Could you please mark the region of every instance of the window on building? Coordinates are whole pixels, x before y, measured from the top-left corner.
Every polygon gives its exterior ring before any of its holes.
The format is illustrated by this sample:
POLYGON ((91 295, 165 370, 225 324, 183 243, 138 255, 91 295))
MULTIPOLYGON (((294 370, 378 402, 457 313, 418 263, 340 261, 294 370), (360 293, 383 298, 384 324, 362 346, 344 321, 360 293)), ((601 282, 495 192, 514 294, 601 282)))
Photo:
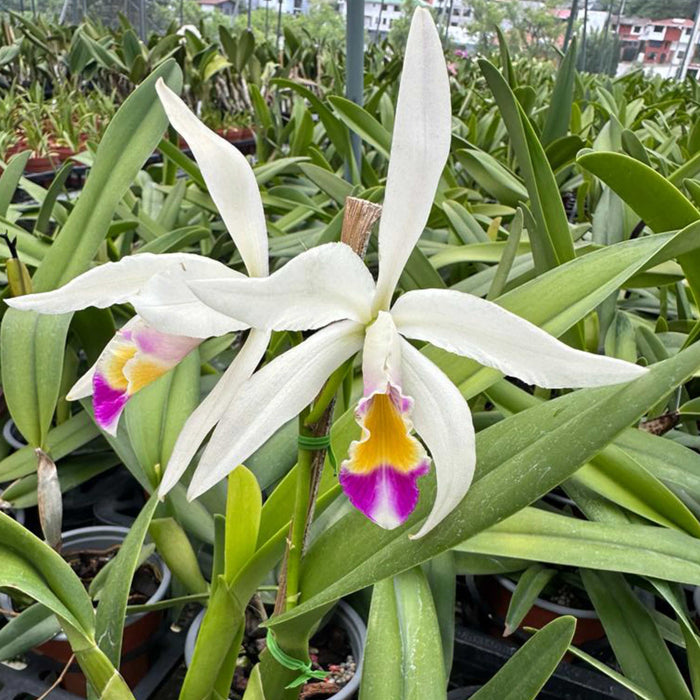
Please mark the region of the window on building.
POLYGON ((660 55, 659 62, 660 63, 662 64, 666 62, 666 54, 664 53, 663 53, 660 55))
POLYGON ((663 25, 654 25, 654 32, 657 33, 665 31, 663 25))
POLYGON ((683 59, 685 56, 685 51, 681 50, 676 52, 676 57, 679 59, 683 59))
POLYGON ((646 58, 649 60, 654 61, 656 58, 656 53, 654 52, 650 52, 647 56, 646 58))
POLYGON ((382 19, 382 25, 385 26, 387 25, 387 19, 388 18, 384 17, 382 19))
POLYGON ((639 33, 642 31, 642 27, 640 25, 636 25, 632 27, 631 33, 639 33))

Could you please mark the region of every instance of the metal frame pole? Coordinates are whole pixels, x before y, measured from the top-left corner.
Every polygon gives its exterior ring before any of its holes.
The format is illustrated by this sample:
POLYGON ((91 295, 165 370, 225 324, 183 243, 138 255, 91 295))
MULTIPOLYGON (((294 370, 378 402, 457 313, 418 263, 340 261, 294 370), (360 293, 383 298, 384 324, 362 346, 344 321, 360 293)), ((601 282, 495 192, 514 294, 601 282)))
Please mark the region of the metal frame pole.
MULTIPOLYGON (((346 97, 358 105, 362 105, 363 99, 364 65, 364 0, 347 0, 346 37, 346 97)), ((351 132, 351 144, 354 159, 359 169, 361 162, 361 145, 359 135, 351 132)))
POLYGON ((695 15, 693 27, 686 52, 678 72, 678 80, 682 81, 686 79, 687 72, 692 56, 694 56, 698 36, 698 32, 700 28, 700 0, 698 0, 698 4, 695 15))

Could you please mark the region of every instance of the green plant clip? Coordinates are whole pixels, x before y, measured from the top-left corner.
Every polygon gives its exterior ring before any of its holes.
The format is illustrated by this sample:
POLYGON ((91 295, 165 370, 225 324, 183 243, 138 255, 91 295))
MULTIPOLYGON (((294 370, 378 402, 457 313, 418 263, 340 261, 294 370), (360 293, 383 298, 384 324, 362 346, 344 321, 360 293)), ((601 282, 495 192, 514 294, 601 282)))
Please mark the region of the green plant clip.
POLYGON ((311 662, 306 662, 290 656, 281 649, 278 644, 271 629, 268 629, 266 639, 267 647, 274 659, 281 665, 288 669, 302 672, 296 679, 286 686, 286 690, 300 686, 308 680, 315 679, 324 680, 329 674, 324 671, 316 671, 312 669, 311 662))
POLYGON ((313 451, 327 450, 329 460, 336 475, 338 466, 336 457, 332 448, 330 435, 314 436, 310 436, 299 434, 298 437, 298 446, 302 449, 313 451))

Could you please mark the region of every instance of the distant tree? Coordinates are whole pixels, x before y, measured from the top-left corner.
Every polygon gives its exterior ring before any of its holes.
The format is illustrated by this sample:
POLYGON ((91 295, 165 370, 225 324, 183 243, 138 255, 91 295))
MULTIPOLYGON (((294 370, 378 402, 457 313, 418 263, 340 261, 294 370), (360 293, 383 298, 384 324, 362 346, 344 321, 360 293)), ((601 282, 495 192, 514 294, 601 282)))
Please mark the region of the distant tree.
POLYGON ((625 10, 625 15, 647 17, 653 19, 658 19, 678 17, 692 18, 697 8, 697 0, 629 0, 626 5, 625 10))
POLYGON ((612 32, 601 31, 589 32, 586 41, 585 65, 583 61, 583 53, 579 49, 578 56, 578 68, 583 71, 594 73, 604 73, 612 76, 616 74, 620 53, 620 38, 612 32))
MULTIPOLYGON (((402 50, 405 48, 406 43, 410 26, 411 18, 415 9, 423 4, 417 0, 402 0, 402 16, 392 21, 389 33, 389 39, 393 47, 402 50)), ((435 20, 438 19, 436 9, 429 8, 435 20)))
MULTIPOLYGON (((310 0, 309 12, 305 14, 293 15, 286 13, 282 13, 282 26, 290 28, 295 32, 306 32, 319 43, 339 43, 344 42, 345 34, 345 25, 342 17, 338 12, 334 4, 325 0, 310 0)), ((274 0, 269 0, 268 7, 256 9, 251 14, 251 24, 257 40, 261 41, 266 38, 274 40, 276 32, 278 3, 274 0)), ((238 14, 235 18, 234 23, 236 28, 243 28, 247 26, 247 17, 246 4, 241 0, 238 14)), ((230 26, 232 19, 228 18, 222 22, 230 26)))
POLYGON ((561 22, 555 15, 553 11, 558 5, 558 0, 545 0, 543 4, 533 5, 512 0, 503 4, 508 27, 505 33, 511 50, 514 54, 523 53, 532 57, 551 58, 556 56, 555 46, 564 29, 561 22))

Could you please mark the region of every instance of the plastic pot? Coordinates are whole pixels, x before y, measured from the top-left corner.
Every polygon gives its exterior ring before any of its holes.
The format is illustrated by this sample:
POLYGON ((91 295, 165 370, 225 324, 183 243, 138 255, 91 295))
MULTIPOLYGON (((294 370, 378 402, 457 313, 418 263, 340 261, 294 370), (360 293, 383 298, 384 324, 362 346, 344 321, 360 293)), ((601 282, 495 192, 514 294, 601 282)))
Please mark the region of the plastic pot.
MULTIPOLYGON (((160 629, 163 616, 162 611, 130 615, 126 618, 122 643, 122 653, 120 671, 129 686, 133 688, 146 674, 150 667, 150 650, 157 633, 160 629)), ((129 529, 122 527, 100 525, 63 532, 63 555, 89 550, 105 550, 123 542, 129 529)), ((72 651, 64 633, 59 633, 52 639, 34 648, 35 652, 53 660, 62 668, 72 656, 72 651)), ((170 571, 162 560, 154 553, 148 560, 160 574, 160 582, 156 591, 148 600, 149 604, 161 601, 165 598, 171 579, 170 571)), ((86 693, 86 684, 85 677, 77 666, 71 666, 62 681, 62 687, 73 694, 85 697, 86 693)), ((0 604, 8 609, 13 609, 10 597, 3 594, 0 597, 0 604)))
MULTIPOLYGON (((362 671, 364 645, 366 638, 366 625, 356 611, 345 601, 339 601, 328 620, 334 620, 346 631, 353 656, 356 661, 356 669, 353 678, 341 689, 329 698, 329 700, 350 700, 359 689, 362 671)), ((189 668, 193 655, 196 641, 205 612, 203 609, 193 621, 190 627, 186 638, 184 654, 186 666, 189 668)))
POLYGON ((21 449, 29 444, 24 439, 17 429, 13 420, 9 418, 3 426, 2 433, 4 439, 10 446, 16 450, 21 449))
MULTIPOLYGON (((560 605, 542 598, 538 598, 523 620, 522 625, 540 629, 559 616, 570 615, 576 618, 577 622, 573 643, 577 645, 603 638, 605 634, 603 627, 597 615, 593 609, 581 609, 560 605)), ((498 621, 504 621, 516 584, 506 577, 500 576, 486 577, 493 584, 487 586, 482 583, 478 586, 474 583, 470 588, 481 601, 486 604, 498 621)))

